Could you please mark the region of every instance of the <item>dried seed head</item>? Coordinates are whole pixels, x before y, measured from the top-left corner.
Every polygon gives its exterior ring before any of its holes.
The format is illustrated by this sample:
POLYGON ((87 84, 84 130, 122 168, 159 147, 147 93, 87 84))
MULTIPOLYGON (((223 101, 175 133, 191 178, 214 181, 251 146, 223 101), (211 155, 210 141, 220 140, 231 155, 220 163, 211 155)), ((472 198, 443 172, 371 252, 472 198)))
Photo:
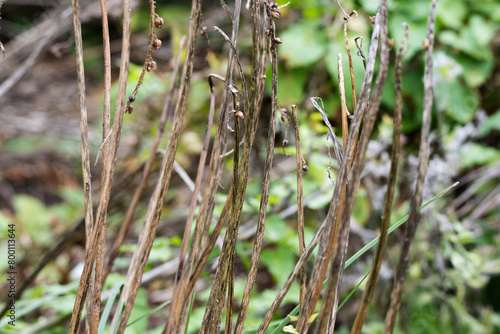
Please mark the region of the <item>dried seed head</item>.
POLYGON ((302 168, 304 172, 307 172, 308 170, 308 166, 304 164, 302 168))
POLYGON ((282 44, 282 39, 278 37, 277 36, 274 40, 275 43, 278 44, 282 44))
POLYGON ((286 139, 284 139, 283 142, 283 146, 286 147, 289 145, 289 141, 286 139))
POLYGON ((428 49, 428 48, 430 45, 430 40, 426 38, 426 40, 425 38, 422 42, 423 47, 426 49, 428 49))
POLYGON ((242 119, 244 118, 244 116, 243 112, 238 110, 237 112, 236 110, 235 117, 242 119))
POLYGON ((128 108, 128 110, 127 110, 129 114, 132 114, 133 110, 133 106, 131 105, 129 105, 128 108))
POLYGON ((278 19, 281 17, 281 11, 278 9, 276 9, 276 10, 272 12, 272 14, 273 18, 278 19))
POLYGON ((154 60, 150 60, 152 61, 149 61, 147 65, 146 69, 149 73, 152 70, 156 70, 157 68, 157 64, 154 60))
POLYGON ((132 94, 129 98, 129 102, 134 102, 136 97, 133 95, 132 94))
POLYGON ((157 17, 154 22, 156 28, 162 28, 162 27, 164 23, 164 22, 163 18, 159 17, 157 17))
POLYGON ((153 48, 158 50, 158 48, 159 50, 162 44, 161 40, 157 38, 155 38, 153 42, 153 48))
POLYGON ((394 47, 395 43, 395 40, 393 39, 388 39, 388 45, 390 48, 394 47))
POLYGON ((370 16, 369 18, 372 25, 376 22, 375 21, 376 16, 370 16))

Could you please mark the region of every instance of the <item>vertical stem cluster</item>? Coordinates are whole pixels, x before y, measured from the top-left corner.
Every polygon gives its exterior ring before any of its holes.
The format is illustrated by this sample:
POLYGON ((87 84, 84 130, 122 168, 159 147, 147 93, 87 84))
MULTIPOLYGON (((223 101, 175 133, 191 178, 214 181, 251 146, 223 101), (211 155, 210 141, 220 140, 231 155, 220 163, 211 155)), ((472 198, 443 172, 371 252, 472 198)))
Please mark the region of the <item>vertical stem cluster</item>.
POLYGON ((433 0, 428 20, 427 31, 427 43, 425 64, 423 114, 421 140, 419 154, 418 174, 415 189, 414 195, 410 202, 410 217, 405 229, 400 259, 394 280, 394 286, 391 295, 391 300, 384 327, 384 333, 392 333, 394 329, 397 315, 399 311, 400 305, 410 261, 410 254, 417 227, 419 222, 420 216, 418 209, 421 205, 423 188, 427 171, 429 158, 429 137, 433 96, 433 81, 432 74, 433 63, 432 59, 434 44, 434 35, 436 11, 437 0, 433 0))

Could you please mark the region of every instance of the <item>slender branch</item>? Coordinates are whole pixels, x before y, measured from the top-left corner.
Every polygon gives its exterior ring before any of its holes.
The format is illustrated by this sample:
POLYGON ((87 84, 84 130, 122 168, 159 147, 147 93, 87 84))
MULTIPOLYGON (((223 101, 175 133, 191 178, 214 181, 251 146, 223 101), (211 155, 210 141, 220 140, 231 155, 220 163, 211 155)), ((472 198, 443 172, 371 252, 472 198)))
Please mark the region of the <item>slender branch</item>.
POLYGON ((436 11, 437 0, 433 0, 428 20, 427 33, 427 40, 428 44, 426 52, 424 83, 424 100, 422 124, 421 142, 419 152, 418 175, 414 195, 410 202, 410 217, 405 229, 404 237, 401 251, 401 255, 394 281, 394 285, 384 327, 384 333, 392 333, 394 329, 397 315, 399 311, 400 305, 410 261, 410 254, 417 227, 419 222, 420 216, 418 209, 422 201, 422 193, 428 166, 429 156, 429 137, 433 96, 433 80, 432 75, 433 63, 434 35, 436 11))
POLYGON ((361 304, 354 322, 351 332, 351 334, 360 334, 369 306, 374 294, 376 285, 382 262, 382 258, 386 243, 387 237, 387 232, 389 227, 394 197, 401 145, 402 101, 402 91, 401 87, 402 75, 402 60, 408 49, 409 36, 407 23, 403 23, 405 34, 397 55, 395 73, 395 109, 394 114, 392 156, 387 188, 384 203, 384 209, 380 229, 380 239, 373 262, 370 276, 368 280, 361 300, 361 304))
POLYGON ((342 55, 340 52, 338 55, 338 70, 339 90, 341 102, 341 106, 342 130, 343 144, 342 148, 345 150, 347 144, 348 132, 348 124, 347 117, 348 119, 348 114, 345 95, 344 78, 342 64, 342 55))

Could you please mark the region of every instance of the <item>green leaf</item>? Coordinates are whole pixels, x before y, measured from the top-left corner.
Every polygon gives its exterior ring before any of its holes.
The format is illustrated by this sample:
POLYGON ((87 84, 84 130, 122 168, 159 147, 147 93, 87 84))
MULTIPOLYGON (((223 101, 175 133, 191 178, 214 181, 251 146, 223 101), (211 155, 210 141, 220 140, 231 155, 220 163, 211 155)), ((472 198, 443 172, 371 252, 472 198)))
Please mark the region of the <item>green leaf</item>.
POLYGON ((475 165, 485 165, 496 161, 500 159, 500 151, 490 147, 487 147, 477 143, 471 143, 462 148, 463 149, 459 152, 460 160, 460 167, 465 168, 471 167, 475 165))
POLYGON ((457 79, 451 82, 440 82, 436 84, 435 90, 435 94, 438 98, 437 103, 438 108, 444 111, 446 115, 458 122, 464 124, 472 120, 477 109, 479 102, 475 92, 469 88, 462 85, 457 79))
POLYGON ((295 262, 295 257, 289 247, 279 245, 272 249, 267 249, 262 251, 261 261, 268 269, 273 277, 276 281, 278 286, 282 286, 288 277, 283 274, 288 273, 294 268, 295 262))
POLYGON ((478 135, 479 137, 483 137, 487 135, 493 130, 495 130, 500 131, 500 110, 498 110, 495 114, 489 117, 481 126, 478 131, 478 135))
POLYGON ((283 332, 288 333, 300 334, 294 327, 293 325, 288 325, 283 328, 283 332))
POLYGON ((282 33, 280 36, 284 42, 279 47, 279 53, 289 67, 302 67, 314 64, 318 61, 325 55, 326 51, 327 40, 325 31, 319 28, 320 20, 311 20, 295 24, 289 29, 282 33))
POLYGON ((43 203, 36 198, 28 195, 17 195, 13 198, 12 202, 15 212, 17 212, 17 218, 20 223, 18 227, 19 231, 17 232, 29 235, 33 244, 41 246, 48 246, 53 244, 53 234, 51 230, 51 216, 52 216, 43 203))
POLYGON ((123 286, 123 282, 117 282, 114 286, 110 297, 107 302, 101 318, 98 330, 98 334, 102 334, 104 331, 111 309, 112 306, 116 298, 121 291, 121 290, 123 286))

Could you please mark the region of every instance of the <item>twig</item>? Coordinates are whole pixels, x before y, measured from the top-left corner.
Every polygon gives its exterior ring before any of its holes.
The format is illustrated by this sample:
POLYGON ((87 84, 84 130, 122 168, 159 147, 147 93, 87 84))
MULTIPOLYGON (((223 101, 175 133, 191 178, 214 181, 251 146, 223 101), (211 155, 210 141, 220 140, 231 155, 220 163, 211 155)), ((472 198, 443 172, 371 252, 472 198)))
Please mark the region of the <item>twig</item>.
MULTIPOLYGON (((37 58, 44 48, 52 39, 57 33, 59 29, 58 25, 53 25, 43 36, 38 42, 28 58, 18 67, 16 71, 11 74, 0 86, 0 98, 4 95, 26 74, 31 68, 34 65, 37 58)), ((68 8, 69 12, 72 10, 68 8)))
MULTIPOLYGON (((178 102, 176 108, 171 134, 165 155, 162 162, 159 179, 149 204, 143 228, 139 239, 139 243, 133 255, 122 294, 120 299, 125 301, 125 307, 119 321, 118 332, 122 333, 124 331, 130 315, 139 286, 140 280, 143 274, 156 232, 158 226, 164 199, 168 189, 172 170, 186 108, 192 73, 193 69, 194 57, 200 26, 201 0, 192 0, 192 6, 191 17, 187 47, 186 58, 183 70, 178 102)), ((116 313, 113 323, 118 321, 116 313)))
POLYGON ((361 333, 362 327, 371 301, 373 297, 382 262, 382 258, 386 243, 388 230, 392 211, 396 181, 401 145, 402 102, 402 90, 401 86, 402 70, 402 60, 408 50, 409 37, 407 24, 403 22, 403 28, 405 32, 404 38, 399 49, 396 62, 395 75, 395 104, 393 132, 392 158, 384 204, 384 208, 380 230, 380 239, 372 265, 371 273, 366 285, 358 312, 351 331, 351 334, 361 333))
POLYGON ((433 96, 433 80, 432 75, 433 61, 434 35, 436 11, 437 0, 433 0, 429 16, 427 30, 427 43, 425 70, 424 81, 424 100, 421 141, 419 153, 418 175, 414 195, 410 202, 410 217, 405 230, 400 259, 394 281, 394 286, 391 295, 391 302, 386 317, 384 328, 384 333, 392 333, 394 329, 397 315, 399 311, 402 295, 410 261, 410 254, 420 216, 418 209, 422 201, 422 193, 428 166, 429 152, 429 137, 433 96))

